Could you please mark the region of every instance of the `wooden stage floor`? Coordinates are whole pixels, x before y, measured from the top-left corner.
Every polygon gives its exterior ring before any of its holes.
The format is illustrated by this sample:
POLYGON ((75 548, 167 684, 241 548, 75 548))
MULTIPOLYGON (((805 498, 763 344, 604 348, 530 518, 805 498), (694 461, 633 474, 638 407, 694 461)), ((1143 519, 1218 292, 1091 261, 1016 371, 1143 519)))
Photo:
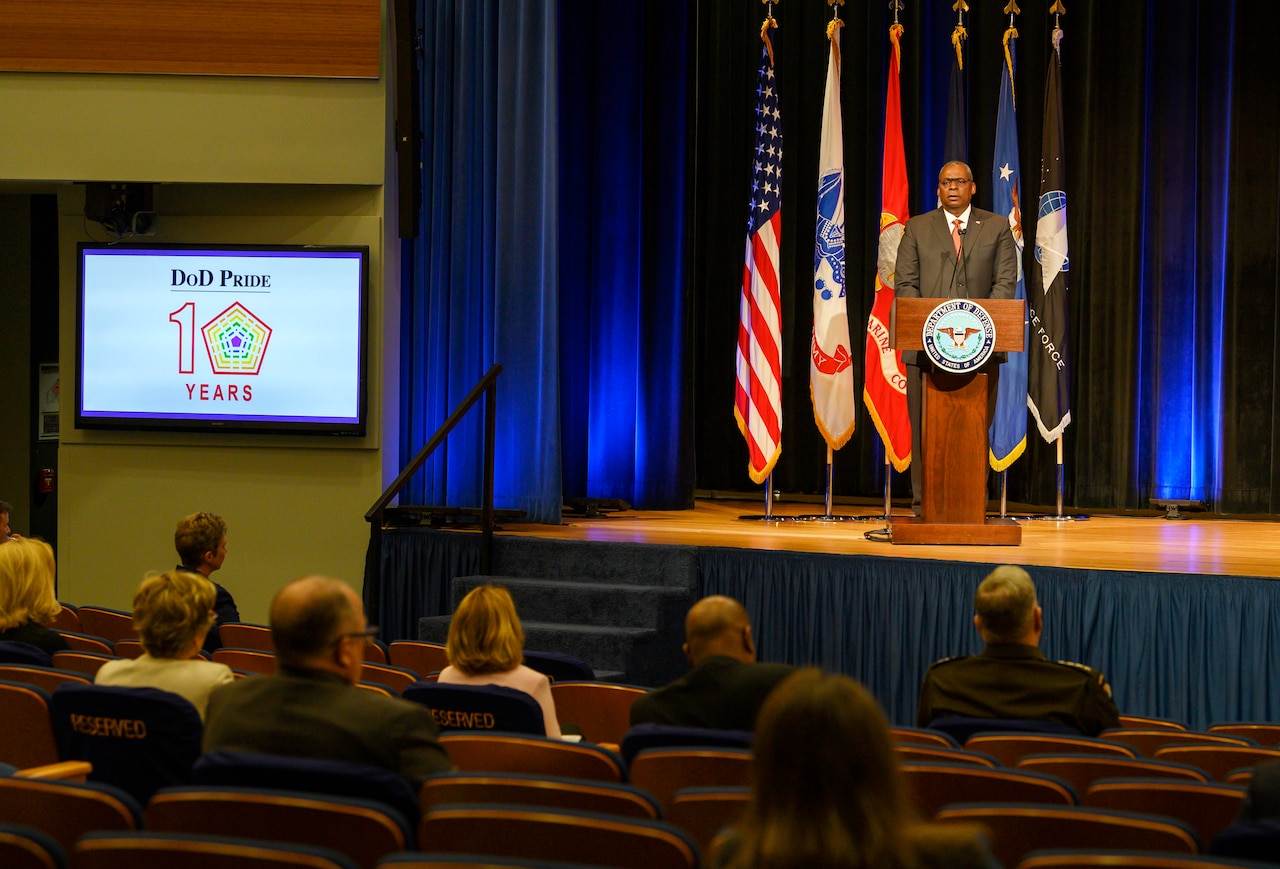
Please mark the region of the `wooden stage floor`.
MULTIPOLYGON (((1093 516, 1085 521, 1021 520, 1023 542, 1018 546, 896 545, 864 538, 867 531, 886 527, 883 521, 830 521, 744 520, 739 517, 763 515, 763 501, 698 500, 693 511, 621 511, 590 519, 567 513, 561 526, 508 523, 498 533, 559 539, 707 546, 981 562, 1012 563, 1082 569, 1270 577, 1280 577, 1280 522, 1253 519, 1193 518, 1180 522, 1158 516, 1093 516)), ((822 514, 822 505, 788 502, 774 505, 776 517, 822 514)), ((832 512, 838 517, 882 515, 883 508, 837 507, 832 512)), ((895 516, 909 513, 896 507, 895 516)))

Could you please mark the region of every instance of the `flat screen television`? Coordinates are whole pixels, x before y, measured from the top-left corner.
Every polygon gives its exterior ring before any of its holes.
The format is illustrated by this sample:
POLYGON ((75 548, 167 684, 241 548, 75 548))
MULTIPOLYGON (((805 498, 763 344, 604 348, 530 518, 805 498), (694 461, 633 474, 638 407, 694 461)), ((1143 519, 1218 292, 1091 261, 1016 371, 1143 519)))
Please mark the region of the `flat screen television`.
POLYGON ((89 429, 269 432, 363 436, 366 425, 366 345, 369 248, 365 247, 257 245, 139 245, 83 243, 78 245, 76 427, 89 429))

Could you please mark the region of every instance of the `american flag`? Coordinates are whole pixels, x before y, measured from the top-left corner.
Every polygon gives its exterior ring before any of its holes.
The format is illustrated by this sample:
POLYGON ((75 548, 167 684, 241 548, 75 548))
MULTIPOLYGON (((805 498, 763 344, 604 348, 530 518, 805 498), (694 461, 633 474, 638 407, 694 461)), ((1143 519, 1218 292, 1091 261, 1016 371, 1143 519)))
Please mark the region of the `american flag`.
POLYGON ((758 78, 756 122, 756 149, 742 285, 736 368, 735 417, 749 448, 749 473, 753 483, 762 484, 769 476, 781 452, 781 317, 779 283, 780 207, 782 138, 773 63, 766 28, 758 78))

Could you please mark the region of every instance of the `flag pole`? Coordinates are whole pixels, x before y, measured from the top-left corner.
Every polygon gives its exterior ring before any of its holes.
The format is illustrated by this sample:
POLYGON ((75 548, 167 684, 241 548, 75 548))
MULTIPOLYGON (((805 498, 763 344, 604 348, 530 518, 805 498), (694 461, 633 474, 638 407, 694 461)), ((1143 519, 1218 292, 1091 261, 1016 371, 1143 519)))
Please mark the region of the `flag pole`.
POLYGON ((810 384, 816 424, 826 443, 824 513, 796 516, 797 520, 824 521, 851 521, 862 518, 834 515, 834 452, 844 446, 853 433, 855 422, 852 358, 845 287, 844 190, 843 135, 839 97, 840 67, 839 31, 844 25, 838 13, 845 0, 827 0, 833 14, 825 29, 829 47, 818 164, 817 219, 814 250, 814 314, 811 344, 810 384))
POLYGON ((1063 439, 1065 427, 1070 423, 1067 331, 1066 273, 1069 268, 1066 213, 1067 199, 1062 161, 1064 148, 1061 110, 1060 45, 1064 35, 1060 20, 1065 11, 1062 0, 1053 0, 1048 12, 1052 16, 1051 49, 1047 73, 1042 149, 1040 198, 1036 240, 1039 285, 1035 304, 1029 314, 1039 340, 1031 342, 1036 348, 1031 357, 1028 403, 1044 439, 1056 446, 1056 515, 1031 518, 1060 522, 1088 520, 1087 516, 1069 516, 1064 513, 1065 471, 1063 439))
POLYGON ((881 518, 886 522, 891 521, 892 514, 891 497, 891 487, 892 465, 887 451, 885 457, 884 509, 884 514, 881 518))
POLYGON ((781 289, 778 282, 781 229, 781 128, 774 71, 775 53, 769 31, 779 27, 772 14, 775 0, 761 0, 768 10, 760 29, 761 57, 757 80, 755 173, 750 202, 739 321, 734 408, 735 420, 748 445, 748 473, 753 483, 765 485, 765 516, 743 516, 739 518, 773 520, 773 471, 781 451, 782 406, 781 399, 781 289))

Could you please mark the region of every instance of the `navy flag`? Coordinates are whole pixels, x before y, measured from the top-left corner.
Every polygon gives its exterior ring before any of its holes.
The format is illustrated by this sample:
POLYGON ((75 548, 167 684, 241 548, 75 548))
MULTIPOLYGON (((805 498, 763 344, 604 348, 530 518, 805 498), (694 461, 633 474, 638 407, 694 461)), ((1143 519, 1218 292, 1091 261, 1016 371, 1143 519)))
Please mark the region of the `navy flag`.
POLYGON ((955 52, 952 60, 949 86, 948 109, 943 158, 945 163, 955 161, 968 163, 967 92, 966 74, 964 67, 964 44, 967 37, 967 31, 964 25, 964 13, 970 9, 966 0, 956 0, 952 8, 957 12, 957 23, 950 38, 955 52))

